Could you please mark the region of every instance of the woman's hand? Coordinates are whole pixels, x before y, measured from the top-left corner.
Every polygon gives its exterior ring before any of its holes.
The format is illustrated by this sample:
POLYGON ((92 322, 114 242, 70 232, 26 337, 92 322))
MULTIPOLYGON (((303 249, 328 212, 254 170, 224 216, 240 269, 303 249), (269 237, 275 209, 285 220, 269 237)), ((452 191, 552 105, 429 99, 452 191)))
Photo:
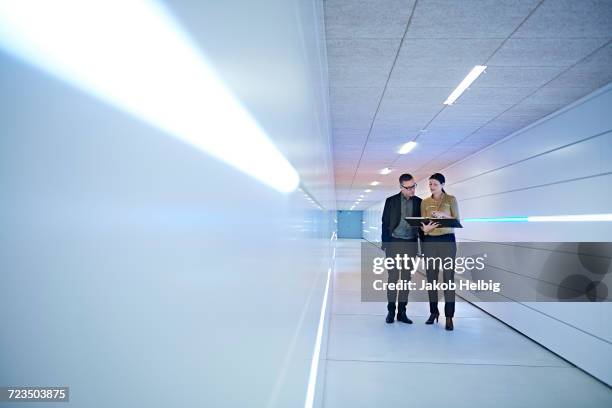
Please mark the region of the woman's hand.
POLYGON ((432 215, 434 218, 452 218, 450 214, 446 212, 442 211, 434 211, 433 210, 432 215))
POLYGON ((421 228, 425 233, 429 233, 430 232, 434 229, 439 227, 440 225, 441 224, 431 221, 427 224, 423 223, 421 223, 422 227, 421 228))

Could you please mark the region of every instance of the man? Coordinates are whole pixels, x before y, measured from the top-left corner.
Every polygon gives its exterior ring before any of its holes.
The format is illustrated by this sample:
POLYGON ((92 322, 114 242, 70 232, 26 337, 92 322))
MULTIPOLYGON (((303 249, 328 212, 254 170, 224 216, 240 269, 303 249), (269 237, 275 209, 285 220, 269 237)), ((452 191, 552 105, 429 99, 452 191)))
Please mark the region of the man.
MULTIPOLYGON (((385 251, 387 257, 395 258, 397 254, 403 258, 405 253, 408 257, 416 257, 418 249, 418 240, 423 232, 417 227, 410 227, 404 217, 421 217, 421 199, 415 196, 416 182, 411 174, 403 174, 399 177, 400 193, 387 198, 384 207, 382 218, 382 247, 385 251)), ((388 312, 386 319, 386 323, 393 323, 396 309, 396 298, 398 298, 397 309, 397 320, 405 323, 412 324, 412 320, 407 317, 406 310, 408 295, 408 287, 399 290, 399 298, 396 290, 387 288, 388 312)), ((406 283, 411 279, 411 270, 400 270, 393 268, 388 271, 388 283, 396 283, 400 279, 406 283)))

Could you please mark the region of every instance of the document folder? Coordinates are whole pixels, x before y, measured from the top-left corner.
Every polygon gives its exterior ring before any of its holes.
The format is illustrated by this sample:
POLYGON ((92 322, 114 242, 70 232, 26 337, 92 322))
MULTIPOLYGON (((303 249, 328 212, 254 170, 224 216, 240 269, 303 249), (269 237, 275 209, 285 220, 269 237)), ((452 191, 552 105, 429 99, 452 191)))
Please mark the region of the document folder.
POLYGON ((410 226, 417 227, 421 227, 423 223, 427 224, 431 221, 437 223, 442 227, 447 228, 447 227, 454 228, 463 228, 458 219, 448 218, 436 218, 414 217, 405 217, 405 219, 410 226))

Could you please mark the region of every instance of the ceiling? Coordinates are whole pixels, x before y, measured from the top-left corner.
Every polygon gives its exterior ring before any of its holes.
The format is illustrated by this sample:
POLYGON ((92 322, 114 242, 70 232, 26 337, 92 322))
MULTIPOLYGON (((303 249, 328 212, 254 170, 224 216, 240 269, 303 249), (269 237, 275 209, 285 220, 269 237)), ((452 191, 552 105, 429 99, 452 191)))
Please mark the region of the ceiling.
POLYGON ((330 88, 337 209, 349 209, 361 194, 366 197, 354 210, 364 209, 397 191, 397 177, 404 172, 410 172, 419 180, 481 149, 612 81, 612 0, 325 0, 325 19, 330 88), (453 106, 442 105, 445 99, 475 65, 488 65, 487 69, 453 106), (417 146, 410 154, 400 155, 396 152, 402 144, 416 138, 417 146), (379 173, 386 166, 394 170, 386 176, 379 173), (380 186, 370 186, 371 181, 380 181, 380 186))

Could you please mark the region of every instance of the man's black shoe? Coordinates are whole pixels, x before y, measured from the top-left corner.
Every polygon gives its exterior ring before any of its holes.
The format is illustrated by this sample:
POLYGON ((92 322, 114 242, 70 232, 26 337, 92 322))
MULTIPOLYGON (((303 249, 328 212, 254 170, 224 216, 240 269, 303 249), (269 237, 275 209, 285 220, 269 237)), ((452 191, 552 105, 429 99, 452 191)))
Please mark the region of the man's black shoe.
POLYGON ((386 317, 386 323, 393 323, 394 321, 394 313, 390 311, 389 311, 386 317))
POLYGON ((413 322, 412 320, 408 318, 405 312, 401 312, 400 310, 397 315, 397 320, 403 322, 403 323, 412 324, 413 322))

